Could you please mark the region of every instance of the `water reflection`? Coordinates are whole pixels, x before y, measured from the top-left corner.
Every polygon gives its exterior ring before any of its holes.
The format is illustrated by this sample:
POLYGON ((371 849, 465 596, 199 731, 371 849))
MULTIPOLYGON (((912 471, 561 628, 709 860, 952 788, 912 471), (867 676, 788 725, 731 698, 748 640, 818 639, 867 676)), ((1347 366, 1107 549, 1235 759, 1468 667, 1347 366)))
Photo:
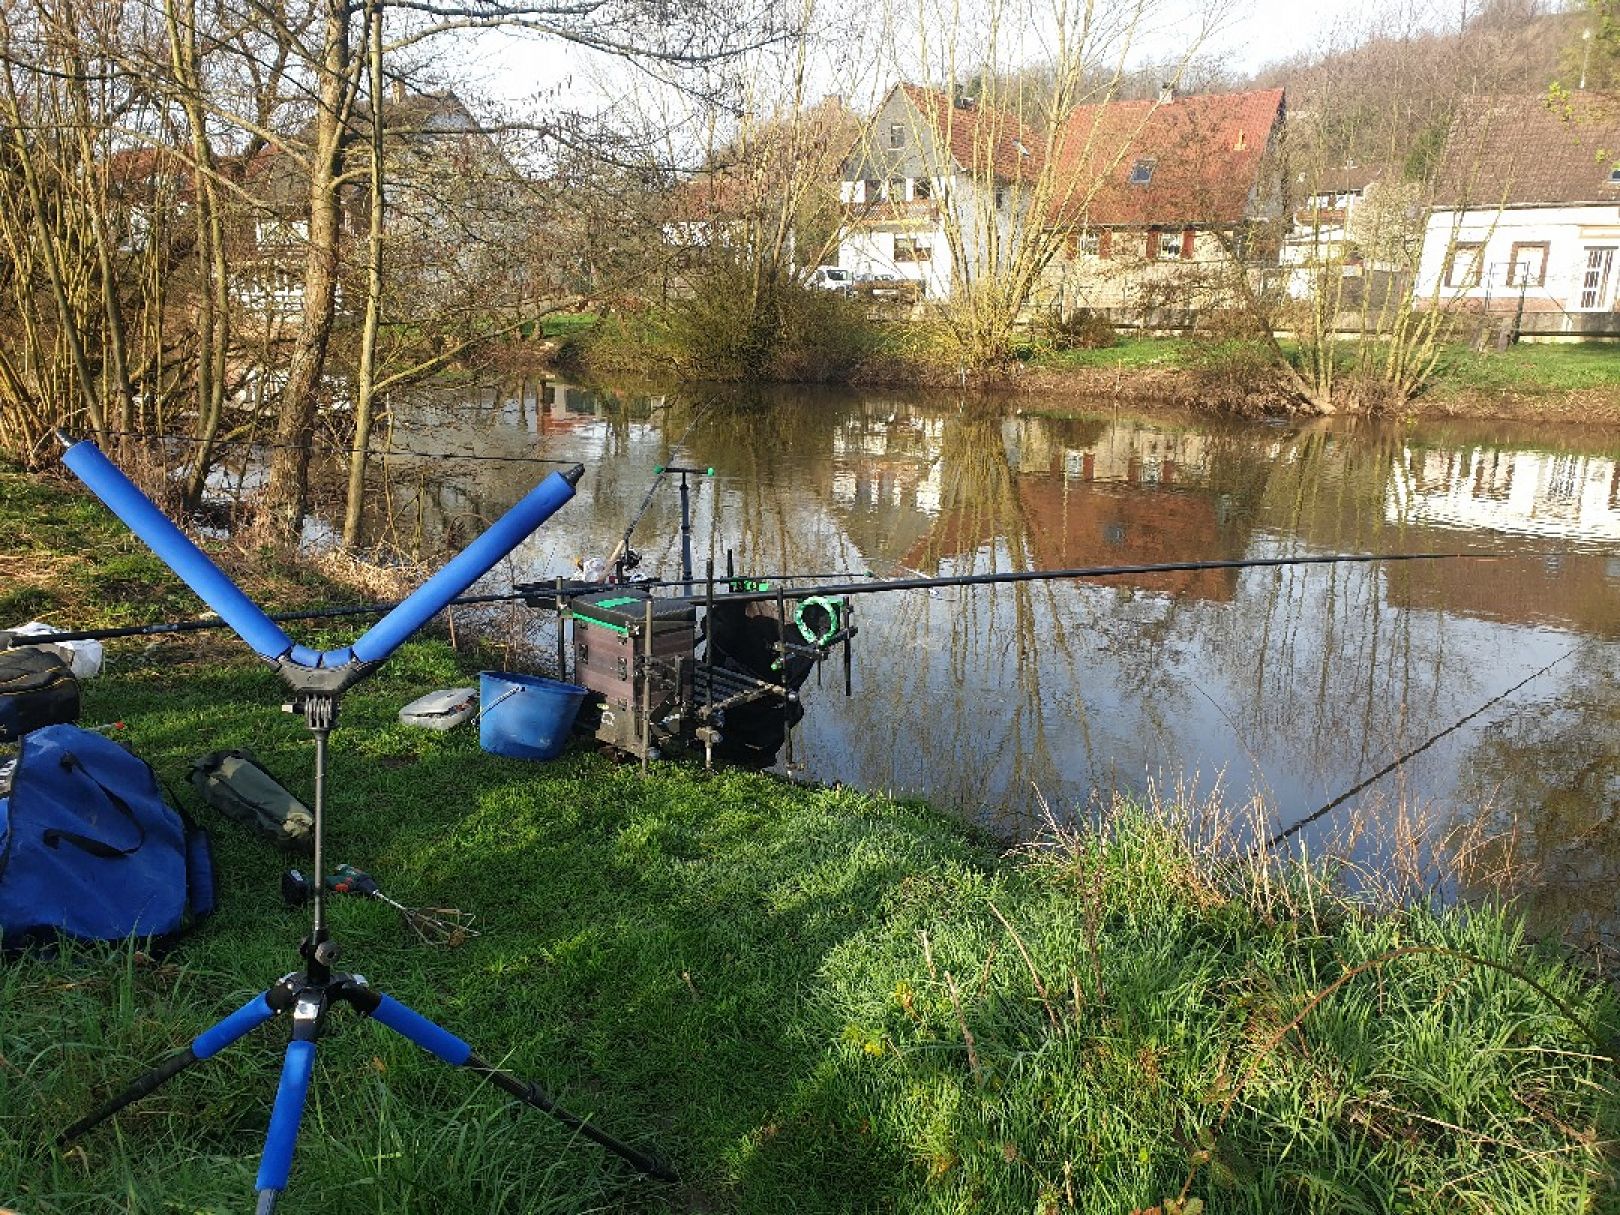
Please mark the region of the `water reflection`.
MULTIPOLYGON (((1465 894, 1533 886, 1537 913, 1604 937, 1616 928, 1605 884, 1620 863, 1615 824, 1619 560, 1604 555, 1620 537, 1620 467, 1615 452, 1586 437, 1479 427, 1402 428, 1349 422, 1278 426, 1161 418, 1109 409, 1063 418, 993 402, 815 390, 621 395, 549 381, 396 404, 386 468, 374 479, 371 534, 428 552, 466 539, 555 465, 538 461, 585 462, 580 498, 516 552, 501 576, 532 579, 570 571, 580 557, 609 555, 660 465, 675 460, 718 470, 694 495, 695 556, 755 572, 948 573, 1352 551, 1468 551, 1501 554, 1499 560, 1179 573, 868 597, 861 602, 855 700, 815 694, 795 750, 809 777, 919 794, 1016 832, 1034 820, 1039 802, 1081 809, 1097 794, 1162 782, 1239 802, 1262 797, 1279 827, 1298 820, 1574 646, 1576 654, 1303 833, 1314 849, 1350 842, 1375 865, 1374 829, 1403 817, 1459 849, 1465 894)), ((650 569, 676 571, 678 499, 667 489, 654 497, 636 539, 650 569)))

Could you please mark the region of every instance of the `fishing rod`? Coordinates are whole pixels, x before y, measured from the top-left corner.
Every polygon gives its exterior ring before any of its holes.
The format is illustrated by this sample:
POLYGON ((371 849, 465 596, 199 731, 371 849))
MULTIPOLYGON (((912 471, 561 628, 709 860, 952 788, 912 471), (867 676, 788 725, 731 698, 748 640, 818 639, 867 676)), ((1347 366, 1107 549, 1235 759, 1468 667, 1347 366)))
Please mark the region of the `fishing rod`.
MULTIPOLYGON (((143 625, 20 635, 0 630, 0 638, 11 646, 51 644, 84 640, 110 640, 134 637, 184 634, 230 627, 223 619, 212 616, 192 620, 161 622, 143 625)), ((269 620, 277 622, 320 620, 365 615, 383 615, 398 606, 398 601, 370 604, 348 605, 268 615, 269 620)), ((523 597, 514 592, 456 597, 445 606, 463 606, 506 602, 523 597)))
POLYGON ((1375 783, 1503 701, 1516 692, 1569 658, 1575 651, 1570 649, 1493 697, 1454 723, 1434 734, 1418 745, 1399 755, 1385 766, 1267 840, 1266 848, 1271 849, 1300 832, 1375 783))
MULTIPOLYGON (((1331 554, 1301 557, 1260 558, 1106 566, 885 580, 869 574, 865 581, 793 588, 793 595, 839 596, 924 589, 1226 569, 1271 568, 1328 564, 1447 560, 1506 560, 1546 554, 1444 553, 1331 554)), ((14 645, 180 634, 226 627, 217 617, 196 620, 19 636, 0 633, 14 645)), ((316 620, 385 613, 398 604, 388 602, 306 610, 269 616, 275 622, 316 620)), ((446 607, 485 605, 526 600, 553 590, 553 584, 538 582, 507 592, 460 596, 447 602, 446 607)), ((621 589, 630 591, 685 585, 679 578, 625 583, 593 583, 564 585, 564 592, 573 597, 599 590, 621 589)), ((767 587, 726 593, 722 599, 727 604, 776 601, 780 592, 767 587)), ((757 588, 770 581, 794 581, 815 575, 782 574, 730 580, 757 588)), ((666 596, 669 602, 704 604, 707 596, 666 596)))
MULTIPOLYGON (((1250 558, 1084 567, 866 581, 795 588, 795 594, 806 593, 829 598, 873 593, 1124 576, 1146 574, 1324 565, 1456 560, 1505 560, 1537 555, 1454 552, 1407 553, 1333 554, 1272 558, 1250 558)), ((729 604, 773 601, 779 596, 775 590, 763 589, 725 594, 724 601, 729 604)), ((698 605, 705 601, 703 596, 670 596, 671 600, 698 605)))
MULTIPOLYGON (((701 469, 659 465, 654 468, 654 476, 636 512, 630 519, 616 548, 607 560, 607 565, 615 566, 617 579, 623 581, 625 570, 636 565, 630 545, 632 534, 649 508, 658 488, 668 473, 678 471, 681 475, 682 507, 687 541, 685 576, 690 580, 689 523, 686 474, 692 472, 713 476, 714 468, 701 469)), ((705 408, 700 407, 694 414, 685 430, 670 448, 672 452, 681 448, 703 416, 705 408)))

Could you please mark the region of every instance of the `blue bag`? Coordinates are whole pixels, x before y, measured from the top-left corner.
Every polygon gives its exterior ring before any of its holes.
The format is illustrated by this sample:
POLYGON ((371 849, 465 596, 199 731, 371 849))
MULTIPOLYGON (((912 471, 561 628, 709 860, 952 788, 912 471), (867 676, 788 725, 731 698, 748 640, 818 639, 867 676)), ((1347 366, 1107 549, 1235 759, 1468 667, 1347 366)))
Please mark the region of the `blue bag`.
POLYGON ((36 729, 23 738, 8 797, 0 802, 0 946, 8 951, 62 935, 85 940, 110 941, 132 937, 173 937, 193 919, 207 915, 214 909, 213 870, 208 836, 166 803, 150 766, 109 739, 67 723, 36 729))

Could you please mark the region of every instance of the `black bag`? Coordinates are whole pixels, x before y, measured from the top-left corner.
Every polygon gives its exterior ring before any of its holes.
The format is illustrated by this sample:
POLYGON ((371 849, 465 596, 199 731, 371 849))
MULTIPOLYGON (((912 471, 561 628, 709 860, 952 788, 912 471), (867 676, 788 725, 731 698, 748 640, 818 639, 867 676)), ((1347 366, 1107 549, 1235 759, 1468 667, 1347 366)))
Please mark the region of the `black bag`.
POLYGON ((47 647, 24 645, 0 651, 0 742, 15 741, 28 732, 44 726, 76 721, 80 712, 80 686, 72 673, 71 664, 47 647))

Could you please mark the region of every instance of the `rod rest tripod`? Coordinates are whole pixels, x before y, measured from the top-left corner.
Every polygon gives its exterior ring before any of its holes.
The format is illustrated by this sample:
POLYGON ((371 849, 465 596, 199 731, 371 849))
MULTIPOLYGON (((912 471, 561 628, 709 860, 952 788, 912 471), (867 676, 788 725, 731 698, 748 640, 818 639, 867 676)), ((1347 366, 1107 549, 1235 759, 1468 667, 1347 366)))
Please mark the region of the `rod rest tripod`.
POLYGON ((363 976, 334 969, 341 953, 325 922, 324 835, 329 735, 337 725, 341 694, 374 672, 399 645, 571 499, 584 467, 551 474, 472 543, 348 647, 318 652, 296 644, 88 441, 69 445, 63 462, 277 672, 294 697, 285 708, 302 716, 314 739, 313 909, 310 931, 298 949, 304 964, 203 1032, 59 1136, 59 1144, 72 1141, 189 1068, 208 1059, 267 1022, 290 1012, 292 1027, 256 1180, 257 1215, 268 1215, 287 1184, 319 1040, 334 1004, 346 1005, 453 1066, 465 1068, 620 1157, 643 1174, 663 1180, 677 1180, 669 1165, 600 1131, 586 1119, 563 1108, 544 1089, 484 1061, 466 1042, 399 1001, 372 989, 363 976))

